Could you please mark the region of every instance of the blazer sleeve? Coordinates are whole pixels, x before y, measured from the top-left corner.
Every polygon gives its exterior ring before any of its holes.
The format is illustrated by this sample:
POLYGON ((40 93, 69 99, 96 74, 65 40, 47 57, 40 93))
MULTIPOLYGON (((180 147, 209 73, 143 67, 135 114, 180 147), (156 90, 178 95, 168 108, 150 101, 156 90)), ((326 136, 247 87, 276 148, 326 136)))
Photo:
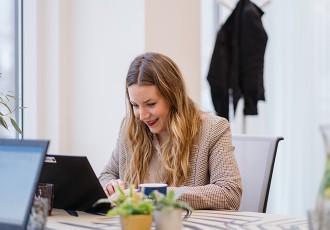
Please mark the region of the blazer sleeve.
MULTIPOLYGON (((208 156, 207 164, 198 165, 195 167, 208 167, 209 179, 209 184, 198 186, 186 186, 183 194, 180 198, 180 200, 187 202, 195 209, 208 209, 231 210, 237 210, 239 209, 242 193, 242 186, 240 174, 234 154, 234 148, 232 145, 232 137, 228 121, 222 118, 221 118, 220 122, 216 123, 208 132, 207 138, 209 141, 209 145, 205 145, 208 156)), ((197 178, 202 175, 195 175, 197 178)), ((178 188, 169 188, 175 190, 178 188)))

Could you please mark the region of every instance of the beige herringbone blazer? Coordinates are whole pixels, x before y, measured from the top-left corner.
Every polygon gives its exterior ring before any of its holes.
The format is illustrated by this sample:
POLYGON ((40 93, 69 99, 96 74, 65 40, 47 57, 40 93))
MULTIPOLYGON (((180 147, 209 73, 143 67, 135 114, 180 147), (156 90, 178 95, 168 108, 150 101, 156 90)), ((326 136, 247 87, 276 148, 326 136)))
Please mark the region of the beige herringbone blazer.
MULTIPOLYGON (((188 178, 182 186, 185 190, 184 194, 180 197, 180 200, 186 201, 195 209, 213 209, 238 210, 242 194, 242 187, 240 173, 234 156, 231 133, 229 124, 227 120, 209 113, 205 113, 202 117, 203 126, 200 137, 195 141, 190 160, 191 168, 188 178)), ((100 183, 104 186, 112 179, 123 179, 124 177, 126 166, 129 162, 131 153, 127 144, 125 132, 125 119, 123 120, 116 146, 108 163, 99 176, 100 183)), ((176 188, 170 187, 169 189, 175 190, 176 188)))

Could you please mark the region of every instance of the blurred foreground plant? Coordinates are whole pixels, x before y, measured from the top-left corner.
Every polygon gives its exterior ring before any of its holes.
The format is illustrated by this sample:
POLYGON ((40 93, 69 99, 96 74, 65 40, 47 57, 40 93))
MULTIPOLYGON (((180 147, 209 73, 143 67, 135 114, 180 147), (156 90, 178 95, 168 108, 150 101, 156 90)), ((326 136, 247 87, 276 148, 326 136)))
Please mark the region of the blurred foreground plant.
MULTIPOLYGON (((1 126, 8 130, 8 121, 5 121, 9 119, 11 124, 19 134, 23 136, 23 132, 22 131, 19 127, 16 121, 12 117, 14 114, 16 110, 23 109, 23 107, 16 106, 16 107, 12 109, 10 106, 10 102, 20 100, 19 98, 15 96, 14 92, 9 91, 6 93, 0 92, 0 128, 1 126)), ((0 72, 0 76, 1 78, 1 74, 0 72)))
POLYGON ((113 216, 120 215, 118 216, 137 215, 151 215, 153 210, 153 201, 147 197, 147 196, 140 192, 135 191, 133 185, 131 185, 126 193, 120 186, 117 185, 115 198, 109 199, 110 198, 104 199, 100 199, 93 205, 95 206, 101 203, 111 203, 112 207, 107 214, 109 216, 113 216))

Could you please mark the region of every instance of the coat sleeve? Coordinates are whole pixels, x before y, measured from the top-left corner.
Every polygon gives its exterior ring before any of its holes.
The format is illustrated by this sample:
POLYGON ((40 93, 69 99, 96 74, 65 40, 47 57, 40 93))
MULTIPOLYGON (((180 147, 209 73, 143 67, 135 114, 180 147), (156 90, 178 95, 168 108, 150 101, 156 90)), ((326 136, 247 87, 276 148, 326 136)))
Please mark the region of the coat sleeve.
POLYGON ((207 77, 210 86, 211 96, 214 108, 217 114, 222 117, 229 119, 229 95, 228 90, 229 86, 228 79, 228 73, 229 75, 228 68, 229 49, 228 42, 228 32, 226 29, 226 25, 224 25, 218 32, 216 39, 214 48, 210 63, 209 70, 207 77))
POLYGON ((254 4, 247 1, 242 10, 241 16, 240 45, 241 49, 240 55, 241 65, 240 76, 241 90, 244 97, 244 115, 258 115, 258 110, 257 105, 259 100, 265 101, 265 93, 263 77, 264 65, 264 58, 268 37, 263 25, 262 20, 263 11, 254 4))
MULTIPOLYGON (((240 174, 234 154, 234 148, 232 145, 232 140, 229 125, 227 120, 225 126, 222 124, 226 120, 222 118, 221 125, 214 125, 210 131, 210 144, 208 152, 208 160, 206 165, 197 165, 197 167, 208 167, 209 179, 209 184, 198 186, 184 187, 184 192, 180 199, 190 204, 195 209, 209 209, 232 210, 237 210, 239 209, 242 193, 242 186, 240 174)), ((171 188, 169 189, 177 190, 177 188, 171 188)))

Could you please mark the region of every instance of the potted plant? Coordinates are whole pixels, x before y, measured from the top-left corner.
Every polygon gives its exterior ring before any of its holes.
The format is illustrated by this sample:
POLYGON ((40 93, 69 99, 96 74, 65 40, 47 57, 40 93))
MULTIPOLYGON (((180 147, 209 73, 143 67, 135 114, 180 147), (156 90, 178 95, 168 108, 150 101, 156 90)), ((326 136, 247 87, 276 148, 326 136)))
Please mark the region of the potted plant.
POLYGON ((184 202, 177 200, 183 192, 183 188, 181 188, 175 192, 172 190, 168 191, 166 195, 162 194, 155 190, 150 196, 154 202, 154 217, 157 230, 165 230, 169 229, 174 230, 178 230, 182 229, 182 210, 186 210, 188 215, 191 213, 192 209, 190 205, 184 202))
MULTIPOLYGON (((4 93, 0 92, 0 126, 1 126, 8 130, 8 121, 5 120, 9 119, 11 124, 15 129, 17 132, 23 136, 23 134, 21 130, 14 119, 11 117, 14 112, 18 109, 22 109, 22 107, 20 107, 16 106, 13 110, 10 106, 10 102, 13 100, 15 100, 16 101, 20 99, 18 98, 13 94, 15 93, 8 91, 10 92, 4 93)), ((0 72, 0 76, 1 78, 1 74, 0 72)))
MULTIPOLYGON (((133 185, 131 185, 129 189, 128 194, 125 193, 119 185, 117 188, 117 192, 118 194, 116 198, 111 201, 111 202, 114 207, 107 212, 108 217, 119 215, 121 221, 122 229, 127 230, 150 230, 152 222, 153 201, 143 194, 134 190, 133 185)), ((102 199, 96 203, 103 203, 105 199, 102 199)))

